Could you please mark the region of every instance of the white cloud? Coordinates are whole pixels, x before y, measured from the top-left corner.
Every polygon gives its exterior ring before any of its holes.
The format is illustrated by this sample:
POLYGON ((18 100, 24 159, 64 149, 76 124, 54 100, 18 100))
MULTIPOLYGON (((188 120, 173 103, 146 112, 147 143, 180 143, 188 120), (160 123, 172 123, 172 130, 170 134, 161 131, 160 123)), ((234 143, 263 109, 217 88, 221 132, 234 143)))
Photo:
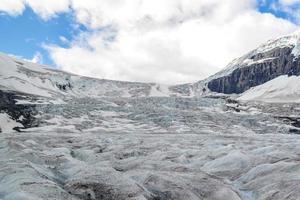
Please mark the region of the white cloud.
POLYGON ((72 6, 76 13, 77 19, 80 23, 91 26, 93 28, 110 25, 114 25, 118 27, 130 27, 138 25, 142 25, 146 22, 153 21, 157 23, 167 23, 184 20, 198 16, 213 20, 225 21, 247 9, 254 7, 255 2, 251 0, 182 0, 120 0, 72 0, 72 6))
POLYGON ((45 20, 47 20, 59 13, 63 12, 67 12, 69 9, 70 4, 70 0, 0 0, 0 11, 4 12, 10 15, 16 16, 22 14, 25 9, 26 5, 32 8, 35 13, 45 20))
POLYGON ((43 64, 43 56, 40 52, 36 52, 31 59, 26 58, 20 55, 10 54, 8 54, 9 56, 14 57, 18 59, 20 59, 30 62, 34 63, 43 64))
POLYGON ((275 11, 280 11, 286 13, 290 19, 299 25, 300 23, 300 0, 279 0, 278 2, 274 2, 272 6, 275 11))
POLYGON ((15 16, 19 15, 20 14, 24 11, 25 7, 22 0, 1 0, 0 3, 0 12, 4 12, 10 15, 15 16))
POLYGON ((30 62, 42 64, 43 62, 43 57, 41 53, 40 52, 36 52, 31 60, 29 60, 30 62))
POLYGON ((294 23, 278 18, 270 14, 262 14, 257 11, 255 0, 120 0, 62 0, 58 1, 48 0, 23 0, 45 19, 48 19, 60 12, 66 12, 71 9, 74 14, 76 22, 90 28, 87 32, 79 34, 74 41, 70 41, 70 47, 66 48, 49 44, 47 48, 55 63, 64 70, 84 75, 112 79, 168 83, 174 83, 195 81, 206 77, 218 71, 234 58, 238 57, 269 39, 292 32, 298 28, 294 23))
POLYGON ((46 20, 56 15, 57 13, 66 12, 69 10, 70 1, 68 0, 24 0, 24 4, 25 3, 32 8, 34 12, 41 16, 42 18, 46 20))
POLYGON ((284 5, 293 5, 299 3, 300 3, 300 0, 279 0, 280 3, 284 5))
POLYGON ((80 35, 69 48, 54 46, 49 47, 49 51, 57 65, 65 70, 89 76, 96 76, 101 78, 168 83, 190 82, 202 79, 218 71, 234 58, 238 57, 269 39, 295 31, 297 27, 293 24, 285 20, 279 19, 270 14, 262 14, 256 11, 255 2, 251 0, 167 0, 163 1, 155 0, 131 0, 93 1, 73 0, 73 6, 77 14, 77 20, 93 29, 107 27, 101 31, 93 31, 80 35))
POLYGON ((69 40, 65 37, 64 36, 60 36, 59 38, 61 42, 65 44, 69 44, 69 40))

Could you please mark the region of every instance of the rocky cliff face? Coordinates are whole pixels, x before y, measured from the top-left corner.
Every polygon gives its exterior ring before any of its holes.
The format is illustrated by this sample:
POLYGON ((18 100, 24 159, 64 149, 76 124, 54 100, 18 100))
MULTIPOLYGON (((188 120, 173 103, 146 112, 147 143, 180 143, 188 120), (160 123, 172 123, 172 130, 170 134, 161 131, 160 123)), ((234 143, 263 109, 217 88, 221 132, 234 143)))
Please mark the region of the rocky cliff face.
MULTIPOLYGON (((298 46, 296 42, 292 44, 288 43, 282 46, 282 40, 279 46, 277 46, 278 42, 283 39, 280 39, 263 46, 251 52, 245 56, 239 59, 234 61, 230 66, 232 69, 230 73, 222 73, 225 75, 217 76, 208 81, 207 86, 211 91, 215 92, 228 94, 237 93, 237 94, 242 93, 250 88, 255 86, 260 85, 270 80, 282 75, 300 75, 300 58, 298 58, 297 52, 298 46)), ((288 37, 284 37, 287 38, 292 39, 288 37)))

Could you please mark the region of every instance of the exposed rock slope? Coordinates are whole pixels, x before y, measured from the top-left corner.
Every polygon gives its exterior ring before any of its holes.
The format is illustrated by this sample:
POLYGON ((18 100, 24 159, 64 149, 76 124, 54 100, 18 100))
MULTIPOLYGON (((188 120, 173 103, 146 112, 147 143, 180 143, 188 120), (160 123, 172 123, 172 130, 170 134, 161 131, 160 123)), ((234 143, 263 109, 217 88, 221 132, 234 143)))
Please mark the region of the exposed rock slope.
POLYGON ((237 94, 242 93, 252 87, 260 85, 277 77, 283 75, 300 75, 300 59, 299 55, 300 49, 300 31, 295 33, 275 40, 272 40, 261 46, 257 49, 230 63, 226 69, 209 78, 207 81, 207 86, 211 91, 215 92, 228 94, 237 93, 237 94))

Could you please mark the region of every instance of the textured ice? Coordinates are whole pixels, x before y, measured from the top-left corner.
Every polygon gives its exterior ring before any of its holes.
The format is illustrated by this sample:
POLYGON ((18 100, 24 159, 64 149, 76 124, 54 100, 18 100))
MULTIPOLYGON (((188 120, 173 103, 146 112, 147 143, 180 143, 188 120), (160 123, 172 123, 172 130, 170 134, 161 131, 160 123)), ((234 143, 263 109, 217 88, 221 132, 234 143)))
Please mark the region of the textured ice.
POLYGON ((73 99, 65 104, 46 104, 36 105, 39 112, 40 127, 25 130, 20 133, 0 133, 0 199, 30 199, 105 199, 109 200, 136 199, 179 199, 214 199, 218 200, 231 199, 298 199, 300 189, 300 140, 297 134, 288 134, 290 127, 282 121, 273 117, 279 114, 295 115, 299 106, 295 104, 258 104, 249 104, 245 105, 229 104, 224 100, 206 98, 149 97, 145 98, 133 98, 73 99), (239 112, 231 110, 233 106, 244 108, 239 112))

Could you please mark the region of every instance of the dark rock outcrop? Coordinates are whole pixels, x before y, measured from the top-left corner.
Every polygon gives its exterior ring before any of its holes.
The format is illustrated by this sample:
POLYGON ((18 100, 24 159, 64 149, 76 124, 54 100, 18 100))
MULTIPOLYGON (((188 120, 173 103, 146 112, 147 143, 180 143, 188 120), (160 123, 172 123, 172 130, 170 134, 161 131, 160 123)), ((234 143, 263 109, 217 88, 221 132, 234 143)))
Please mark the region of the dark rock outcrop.
POLYGON ((59 83, 56 83, 57 88, 58 88, 62 91, 66 91, 72 89, 72 84, 71 86, 70 82, 62 84, 59 83))
MULTIPOLYGON (((21 99, 23 98, 25 94, 18 94, 15 92, 6 91, 0 90, 0 100, 1 98, 0 105, 0 112, 7 113, 11 118, 20 123, 25 127, 23 128, 37 127, 39 123, 37 119, 34 117, 38 112, 36 109, 36 105, 29 104, 25 105, 21 104, 16 104, 16 99, 21 99)), ((21 127, 15 127, 14 130, 19 131, 21 131, 21 127)))
POLYGON ((300 75, 300 59, 294 57, 292 53, 293 47, 285 47, 281 48, 276 48, 266 52, 262 53, 250 53, 246 59, 251 59, 253 63, 248 65, 249 64, 241 62, 236 65, 240 65, 228 75, 214 79, 208 82, 208 87, 211 91, 220 93, 231 94, 235 93, 237 94, 242 93, 252 87, 260 85, 279 76, 284 75, 300 75))
POLYGON ((275 119, 282 120, 282 122, 290 126, 292 127, 289 130, 290 133, 296 134, 300 134, 300 117, 292 116, 275 116, 275 119))

